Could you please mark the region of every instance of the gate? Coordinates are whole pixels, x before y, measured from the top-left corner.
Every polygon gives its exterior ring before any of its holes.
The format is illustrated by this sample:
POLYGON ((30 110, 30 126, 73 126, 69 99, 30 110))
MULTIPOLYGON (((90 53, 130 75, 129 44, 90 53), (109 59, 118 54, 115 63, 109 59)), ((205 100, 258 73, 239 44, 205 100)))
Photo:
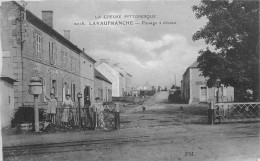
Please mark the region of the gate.
MULTIPOLYGON (((54 124, 59 127, 74 128, 79 128, 83 127, 88 128, 94 128, 99 124, 98 119, 96 112, 92 111, 91 111, 87 108, 78 108, 78 104, 76 103, 75 103, 73 108, 62 108, 60 102, 56 111, 55 121, 54 124)), ((119 129, 120 126, 119 121, 119 110, 115 104, 111 104, 109 105, 105 105, 105 109, 103 113, 104 119, 105 127, 109 129, 119 129)), ((48 117, 46 111, 46 107, 43 107, 40 109, 44 115, 44 119, 40 121, 44 121, 51 122, 48 117)))
POLYGON ((213 116, 212 118, 213 124, 217 119, 219 123, 222 122, 227 122, 246 121, 259 121, 260 119, 259 114, 260 102, 250 102, 246 103, 218 103, 213 105, 213 116))

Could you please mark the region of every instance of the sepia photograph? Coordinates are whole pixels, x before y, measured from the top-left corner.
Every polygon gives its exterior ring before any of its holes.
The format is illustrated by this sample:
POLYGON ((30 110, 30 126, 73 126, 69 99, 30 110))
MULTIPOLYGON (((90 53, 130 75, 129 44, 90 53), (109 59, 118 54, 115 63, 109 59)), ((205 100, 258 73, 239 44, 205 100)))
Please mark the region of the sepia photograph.
POLYGON ((0 103, 1 113, 0 161, 147 161, 260 161, 260 93, 259 12, 260 0, 96 0, 0 0, 1 32, 0 55, 0 103))

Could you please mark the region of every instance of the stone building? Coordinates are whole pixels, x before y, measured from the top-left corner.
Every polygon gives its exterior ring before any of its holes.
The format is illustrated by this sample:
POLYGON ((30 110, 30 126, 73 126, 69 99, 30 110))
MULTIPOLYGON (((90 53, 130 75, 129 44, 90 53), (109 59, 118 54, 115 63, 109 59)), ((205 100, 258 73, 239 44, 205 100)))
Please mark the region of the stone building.
POLYGON ((103 102, 111 102, 112 100, 112 83, 96 69, 95 70, 95 97, 99 97, 103 102))
POLYGON ((131 75, 123 70, 123 68, 120 68, 116 66, 113 67, 113 68, 123 75, 122 80, 122 87, 123 95, 127 95, 130 94, 132 86, 132 75, 131 75))
POLYGON ((18 82, 17 81, 9 76, 3 75, 1 75, 0 78, 0 91, 1 91, 0 95, 1 99, 0 97, 1 117, 1 127, 4 128, 10 125, 11 125, 11 120, 15 111, 14 108, 14 82, 18 82))
POLYGON ((219 88, 219 92, 217 92, 218 89, 214 87, 212 88, 208 88, 206 84, 206 78, 200 75, 201 73, 198 68, 198 63, 197 61, 192 64, 192 65, 188 67, 183 75, 183 79, 181 83, 182 87, 181 88, 181 94, 184 101, 190 104, 195 103, 199 103, 212 101, 219 102, 229 102, 233 100, 234 100, 234 88, 232 87, 226 87, 222 85, 219 88), (216 100, 218 97, 218 101, 216 100))
POLYGON ((119 72, 109 65, 108 64, 103 62, 98 66, 96 68, 97 70, 111 82, 112 82, 112 97, 123 97, 124 92, 124 88, 123 83, 124 85, 123 78, 123 74, 119 72))
MULTIPOLYGON (((42 79, 44 92, 49 96, 50 93, 54 93, 58 100, 60 102, 64 100, 66 94, 71 94, 72 100, 77 102, 77 93, 80 92, 84 95, 89 95, 92 100, 94 100, 94 66, 95 60, 89 56, 70 41, 70 32, 66 29, 63 36, 53 29, 53 11, 42 11, 42 19, 38 18, 28 10, 16 2, 12 1, 13 2, 3 2, 1 10, 2 17, 1 20, 1 31, 2 51, 10 53, 11 62, 13 67, 11 71, 14 77, 18 82, 14 82, 14 101, 15 109, 23 105, 33 105, 33 96, 28 93, 28 86, 30 78, 35 74, 39 75, 42 79)), ((40 105, 45 104, 46 100, 43 96, 40 96, 40 105)), ((81 103, 83 104, 84 99, 81 99, 81 103)))

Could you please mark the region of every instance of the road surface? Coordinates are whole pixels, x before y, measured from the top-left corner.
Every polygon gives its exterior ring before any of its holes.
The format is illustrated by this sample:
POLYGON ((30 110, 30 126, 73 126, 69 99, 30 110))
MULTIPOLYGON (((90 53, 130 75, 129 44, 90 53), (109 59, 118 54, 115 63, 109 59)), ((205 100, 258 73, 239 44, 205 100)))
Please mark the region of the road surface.
MULTIPOLYGON (((28 161, 26 160, 71 161, 77 160, 92 161, 172 161, 177 160, 190 161, 214 160, 225 161, 239 160, 244 161, 255 161, 260 158, 259 129, 259 123, 238 123, 214 125, 207 125, 207 105, 195 106, 172 104, 167 103, 168 92, 160 92, 151 97, 141 105, 131 108, 132 106, 125 105, 121 118, 121 130, 115 131, 87 131, 76 133, 52 134, 33 135, 28 139, 28 143, 34 143, 34 145, 22 145, 14 147, 4 148, 5 160, 21 160, 28 161), (145 111, 142 110, 145 106, 145 111), (182 106, 183 110, 179 107, 182 106)), ((13 142, 19 142, 19 137, 25 139, 25 136, 12 137, 13 142)), ((3 146, 7 145, 4 140, 3 146)))

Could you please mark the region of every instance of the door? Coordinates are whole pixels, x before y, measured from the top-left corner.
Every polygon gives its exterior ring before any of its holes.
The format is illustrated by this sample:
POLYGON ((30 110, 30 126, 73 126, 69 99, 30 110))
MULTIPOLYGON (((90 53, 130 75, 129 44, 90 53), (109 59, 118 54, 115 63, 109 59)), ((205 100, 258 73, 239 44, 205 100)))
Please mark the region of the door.
POLYGON ((89 104, 90 98, 90 89, 89 91, 90 87, 88 86, 86 86, 84 90, 84 98, 83 96, 84 100, 84 105, 87 104, 89 104))
POLYGON ((200 102, 207 102, 207 87, 203 86, 205 87, 200 87, 200 102))

